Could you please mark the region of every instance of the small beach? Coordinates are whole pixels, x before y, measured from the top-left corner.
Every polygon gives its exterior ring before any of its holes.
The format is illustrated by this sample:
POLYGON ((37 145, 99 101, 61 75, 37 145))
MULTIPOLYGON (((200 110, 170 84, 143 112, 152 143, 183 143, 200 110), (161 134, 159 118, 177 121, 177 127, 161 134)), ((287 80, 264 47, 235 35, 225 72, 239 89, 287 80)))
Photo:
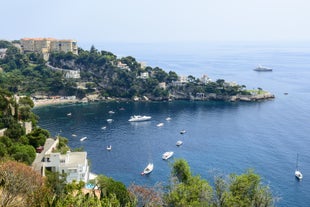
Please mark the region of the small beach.
POLYGON ((34 104, 34 107, 38 107, 51 105, 64 104, 69 104, 73 103, 82 102, 82 100, 76 99, 72 100, 74 99, 42 99, 38 100, 33 100, 34 104))

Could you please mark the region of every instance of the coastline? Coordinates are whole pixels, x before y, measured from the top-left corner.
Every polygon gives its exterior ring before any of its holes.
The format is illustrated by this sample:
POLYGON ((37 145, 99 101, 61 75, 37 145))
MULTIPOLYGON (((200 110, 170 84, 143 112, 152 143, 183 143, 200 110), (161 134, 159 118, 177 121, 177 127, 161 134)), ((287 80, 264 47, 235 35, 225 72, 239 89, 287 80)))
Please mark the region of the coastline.
MULTIPOLYGON (((177 100, 185 100, 208 101, 215 100, 220 101, 239 102, 237 101, 246 102, 252 102, 266 100, 270 99, 274 99, 275 97, 274 95, 268 92, 263 94, 247 95, 241 95, 229 96, 213 94, 207 94, 209 95, 203 97, 181 96, 174 96, 173 99, 167 99, 168 101, 177 100)), ((45 99, 33 100, 34 104, 34 108, 36 107, 40 107, 52 105, 68 104, 81 103, 86 103, 105 100, 106 101, 145 101, 164 101, 164 99, 157 99, 153 97, 154 98, 138 98, 133 100, 117 98, 99 99, 87 100, 89 99, 45 99)))
POLYGON ((62 99, 42 99, 38 100, 33 100, 34 106, 34 108, 39 107, 52 105, 65 104, 70 104, 82 102, 82 100, 77 100, 79 99, 74 100, 62 99))

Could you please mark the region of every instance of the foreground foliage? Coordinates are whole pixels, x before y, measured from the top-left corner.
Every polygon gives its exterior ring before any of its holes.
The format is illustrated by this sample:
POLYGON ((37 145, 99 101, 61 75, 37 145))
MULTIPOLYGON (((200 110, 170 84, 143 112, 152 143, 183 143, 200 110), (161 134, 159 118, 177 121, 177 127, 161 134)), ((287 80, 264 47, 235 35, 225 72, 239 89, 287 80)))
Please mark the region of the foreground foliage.
POLYGON ((183 207, 193 206, 194 207, 208 207, 206 206, 221 207, 241 206, 248 207, 267 207, 274 206, 275 202, 269 188, 261 183, 261 177, 250 170, 243 174, 239 175, 232 174, 226 179, 218 177, 215 181, 214 189, 210 186, 208 182, 200 177, 192 174, 186 161, 182 159, 174 161, 171 172, 171 181, 170 185, 165 187, 160 185, 152 187, 140 186, 133 184, 127 188, 125 185, 106 176, 100 175, 96 181, 93 181, 96 187, 88 190, 84 188, 85 183, 81 182, 66 183, 66 175, 57 173, 46 172, 46 177, 45 179, 33 171, 31 167, 16 161, 2 161, 0 164, 0 206, 38 206, 62 207, 67 206, 120 207, 122 206, 127 207, 142 206, 151 207, 160 206, 183 207), (179 173, 189 175, 185 181, 182 177, 178 177, 179 173))

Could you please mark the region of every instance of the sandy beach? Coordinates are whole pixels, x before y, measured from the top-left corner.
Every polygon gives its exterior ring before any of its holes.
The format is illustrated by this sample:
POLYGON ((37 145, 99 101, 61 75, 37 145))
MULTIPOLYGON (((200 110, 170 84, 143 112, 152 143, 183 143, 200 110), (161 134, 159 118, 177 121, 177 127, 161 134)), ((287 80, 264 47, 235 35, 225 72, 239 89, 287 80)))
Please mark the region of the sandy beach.
POLYGON ((76 99, 72 100, 74 99, 41 99, 39 100, 33 100, 34 104, 34 107, 46 106, 49 105, 66 104, 81 102, 82 102, 82 100, 76 99))

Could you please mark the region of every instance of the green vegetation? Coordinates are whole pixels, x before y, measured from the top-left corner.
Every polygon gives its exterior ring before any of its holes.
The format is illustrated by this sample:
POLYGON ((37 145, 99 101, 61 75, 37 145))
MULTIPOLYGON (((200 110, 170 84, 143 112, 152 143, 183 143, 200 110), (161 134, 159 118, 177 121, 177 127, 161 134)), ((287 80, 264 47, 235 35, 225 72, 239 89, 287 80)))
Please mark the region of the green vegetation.
POLYGON ((2 68, 2 72, 0 72, 0 87, 13 93, 31 96, 38 95, 44 95, 51 96, 55 95, 66 96, 75 96, 82 98, 89 94, 97 93, 102 97, 109 97, 131 99, 134 97, 146 97, 151 100, 166 100, 170 98, 181 99, 189 99, 193 97, 200 98, 202 96, 207 99, 217 99, 214 94, 218 95, 218 100, 227 100, 222 97, 241 95, 251 95, 250 91, 245 90, 245 86, 225 82, 225 80, 221 79, 214 81, 204 81, 189 75, 184 82, 179 81, 178 75, 172 71, 166 72, 162 69, 158 67, 153 68, 149 66, 145 66, 137 61, 134 57, 129 56, 119 58, 111 52, 103 51, 98 51, 93 45, 89 51, 79 48, 79 55, 63 52, 50 54, 48 64, 54 67, 68 70, 76 70, 80 71, 80 78, 76 79, 72 78, 65 78, 65 71, 53 70, 48 67, 40 54, 34 53, 22 54, 20 50, 11 43, 6 41, 0 41, 0 47, 7 48, 6 54, 4 58, 0 60, 0 68, 2 68), (83 87, 80 87, 82 83, 83 87))
POLYGON ((184 207, 185 206, 206 207, 210 206, 215 207, 229 207, 233 206, 256 207, 269 207, 274 206, 275 201, 268 187, 262 184, 260 176, 250 170, 243 174, 239 175, 232 174, 227 179, 216 177, 213 189, 207 181, 196 175, 192 175, 190 168, 185 160, 180 159, 173 162, 171 173, 171 184, 165 187, 161 186, 148 187, 135 185, 133 184, 128 188, 122 183, 102 175, 99 176, 97 180, 93 182, 98 187, 97 189, 83 190, 85 183, 79 182, 66 183, 65 174, 47 172, 45 180, 30 168, 24 164, 14 161, 8 161, 0 162, 0 198, 1 206, 50 206, 54 207, 73 206, 91 206, 95 207, 114 206, 112 207, 159 206, 184 207))
POLYGON ((44 145, 45 141, 49 136, 49 131, 35 127, 39 118, 30 111, 34 105, 32 101, 29 97, 21 97, 18 102, 12 94, 6 90, 0 89, 0 128, 3 132, 4 136, 0 136, 0 157, 3 158, 11 159, 29 164, 31 164, 35 158, 36 153, 35 148, 44 145), (33 130, 27 134, 23 123, 29 123, 33 130))

